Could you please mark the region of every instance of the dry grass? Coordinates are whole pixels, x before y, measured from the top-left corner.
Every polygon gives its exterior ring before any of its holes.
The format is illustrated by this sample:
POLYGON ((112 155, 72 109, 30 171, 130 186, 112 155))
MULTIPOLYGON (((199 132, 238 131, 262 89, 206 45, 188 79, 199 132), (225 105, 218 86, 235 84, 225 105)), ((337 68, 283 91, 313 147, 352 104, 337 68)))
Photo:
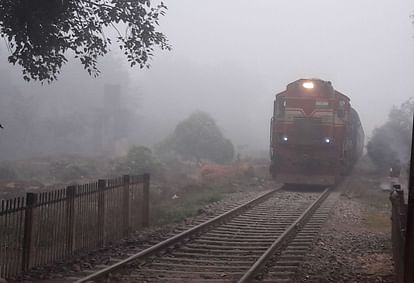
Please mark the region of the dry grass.
POLYGON ((151 218, 150 220, 153 225, 160 225, 177 222, 181 221, 188 217, 193 217, 205 211, 207 205, 220 201, 228 195, 235 192, 255 190, 247 180, 240 180, 237 182, 231 182, 227 181, 223 182, 207 183, 195 183, 186 185, 183 187, 162 187, 157 189, 153 188, 151 192, 151 205, 151 218))
POLYGON ((225 192, 221 190, 217 190, 216 188, 205 188, 196 192, 192 192, 183 194, 177 194, 178 198, 165 199, 158 202, 153 202, 151 209, 151 223, 155 225, 161 225, 170 223, 179 222, 189 217, 195 216, 202 212, 203 208, 207 205, 221 200, 224 198, 225 192))
POLYGON ((183 175, 171 176, 158 185, 152 183, 151 192, 151 221, 152 225, 160 225, 182 221, 186 218, 195 216, 205 211, 208 205, 222 200, 227 195, 236 192, 258 190, 264 184, 265 179, 261 177, 262 171, 267 172, 267 166, 257 166, 253 170, 253 164, 249 166, 245 163, 223 166, 209 166, 209 174, 202 175, 200 168, 196 168, 196 174, 188 174, 193 171, 188 169, 183 171, 183 175))
POLYGON ((375 233, 385 233, 389 234, 391 229, 391 222, 390 218, 391 210, 391 203, 389 199, 389 192, 382 189, 387 181, 387 176, 382 176, 373 170, 369 160, 364 156, 355 167, 352 175, 345 179, 341 185, 343 189, 342 195, 354 200, 360 203, 362 208, 361 215, 363 219, 361 223, 362 228, 375 233))
POLYGON ((364 221, 361 223, 365 228, 374 233, 382 233, 389 234, 391 231, 391 224, 390 215, 386 213, 378 211, 378 210, 369 209, 363 213, 364 221))

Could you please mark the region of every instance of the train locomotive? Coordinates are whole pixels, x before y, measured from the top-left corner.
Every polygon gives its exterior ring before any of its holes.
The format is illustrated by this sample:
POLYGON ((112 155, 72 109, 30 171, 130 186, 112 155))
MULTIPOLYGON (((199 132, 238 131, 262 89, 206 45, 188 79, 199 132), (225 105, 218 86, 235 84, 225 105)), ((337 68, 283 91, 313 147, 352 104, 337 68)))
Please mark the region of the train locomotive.
POLYGON ((362 153, 364 144, 364 132, 357 112, 351 107, 349 98, 333 88, 331 82, 318 79, 300 79, 287 85, 286 90, 276 95, 270 133, 270 156, 271 160, 270 171, 272 177, 280 183, 289 184, 300 184, 329 186, 337 183, 341 177, 348 174, 362 153))

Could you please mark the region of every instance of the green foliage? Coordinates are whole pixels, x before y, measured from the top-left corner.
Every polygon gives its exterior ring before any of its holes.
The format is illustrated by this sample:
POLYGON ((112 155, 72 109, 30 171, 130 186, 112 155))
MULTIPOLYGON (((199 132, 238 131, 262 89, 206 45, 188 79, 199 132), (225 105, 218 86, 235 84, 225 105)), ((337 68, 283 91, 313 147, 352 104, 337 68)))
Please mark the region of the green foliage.
POLYGON ((145 173, 156 174, 160 174, 162 170, 162 166, 156 159, 153 155, 151 150, 144 146, 132 146, 129 150, 126 157, 122 159, 116 167, 115 171, 123 174, 127 174, 136 175, 145 173))
POLYGON ((388 169, 393 162, 398 161, 404 164, 408 163, 410 157, 410 153, 412 129, 412 119, 414 111, 414 99, 410 99, 403 103, 399 108, 393 107, 389 114, 388 121, 380 127, 375 129, 371 138, 367 145, 367 153, 379 169, 388 169))
POLYGON ((224 137, 221 131, 214 120, 209 114, 200 111, 192 114, 186 119, 179 123, 171 136, 161 143, 159 147, 162 152, 174 151, 186 159, 191 160, 195 160, 206 159, 221 163, 232 161, 234 154, 234 148, 232 142, 224 137))
POLYGON ((109 51, 112 40, 106 36, 105 32, 111 27, 117 34, 116 41, 132 66, 148 67, 148 60, 153 54, 154 46, 158 46, 162 49, 170 49, 165 36, 156 30, 160 15, 164 15, 167 8, 163 3, 153 6, 150 0, 65 0, 58 1, 42 0, 1 0, 0 5, 0 35, 6 39, 11 54, 8 58, 9 62, 23 66, 23 77, 27 82, 31 79, 50 82, 56 79, 62 66, 67 62, 67 51, 72 51, 90 75, 98 76, 97 59, 109 51), (120 26, 125 26, 125 31, 119 31, 120 26))

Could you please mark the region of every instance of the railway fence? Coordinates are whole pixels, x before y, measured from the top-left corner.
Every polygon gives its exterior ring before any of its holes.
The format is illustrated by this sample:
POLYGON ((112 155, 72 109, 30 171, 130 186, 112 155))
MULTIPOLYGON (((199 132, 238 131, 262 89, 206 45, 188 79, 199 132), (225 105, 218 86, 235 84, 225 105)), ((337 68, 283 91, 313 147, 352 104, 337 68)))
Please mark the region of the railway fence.
POLYGON ((150 178, 149 174, 132 176, 126 175, 112 179, 101 179, 96 182, 86 184, 71 186, 59 190, 44 192, 28 192, 25 196, 1 201, 0 214, 0 278, 10 278, 16 276, 34 267, 44 265, 67 258, 79 252, 91 251, 103 247, 111 242, 127 237, 130 232, 149 225, 149 192, 150 178))
POLYGON ((407 205, 404 201, 404 193, 402 189, 401 191, 400 185, 395 185, 393 190, 391 193, 390 198, 392 205, 392 213, 391 217, 392 223, 392 231, 391 238, 392 236, 393 259, 394 263, 395 283, 404 283, 404 259, 406 236, 407 210, 407 205))

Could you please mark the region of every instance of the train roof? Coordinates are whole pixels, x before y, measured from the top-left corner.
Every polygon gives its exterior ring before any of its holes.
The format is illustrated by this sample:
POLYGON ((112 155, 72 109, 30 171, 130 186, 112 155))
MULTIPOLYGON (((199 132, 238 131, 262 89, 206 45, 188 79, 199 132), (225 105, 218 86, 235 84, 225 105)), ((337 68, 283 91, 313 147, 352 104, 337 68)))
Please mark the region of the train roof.
POLYGON ((294 91, 297 90, 302 91, 309 86, 309 87, 317 89, 329 95, 333 95, 338 96, 350 102, 350 98, 344 94, 334 89, 331 82, 315 78, 311 78, 313 79, 299 79, 295 81, 288 84, 285 90, 275 95, 278 96, 284 94, 285 94, 290 91, 294 91))
POLYGON ((335 93, 336 95, 341 97, 349 101, 350 101, 350 98, 344 94, 340 92, 335 90, 335 93))

